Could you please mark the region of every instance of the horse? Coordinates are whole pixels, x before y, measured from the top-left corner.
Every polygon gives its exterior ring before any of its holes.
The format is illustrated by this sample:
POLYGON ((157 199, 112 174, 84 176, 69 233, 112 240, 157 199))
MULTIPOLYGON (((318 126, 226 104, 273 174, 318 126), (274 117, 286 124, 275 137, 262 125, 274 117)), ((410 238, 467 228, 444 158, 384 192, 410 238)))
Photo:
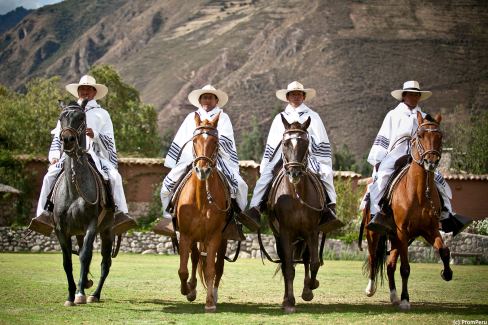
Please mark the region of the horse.
POLYGON ((285 281, 285 290, 282 308, 287 313, 292 313, 296 311, 293 284, 295 273, 294 263, 303 263, 305 271, 304 285, 301 297, 306 301, 311 301, 314 297, 313 290, 319 287, 319 282, 316 277, 321 264, 318 248, 319 244, 319 225, 325 204, 326 195, 319 178, 310 172, 307 168, 309 146, 310 142, 307 130, 311 122, 310 116, 303 124, 298 122, 290 123, 281 115, 285 129, 282 140, 282 153, 283 165, 272 185, 268 200, 269 222, 274 234, 282 273, 285 281))
MULTIPOLYGON (((408 258, 408 247, 415 238, 422 236, 439 254, 444 267, 440 274, 443 280, 448 281, 452 280, 453 273, 449 265, 450 257, 449 248, 444 244, 439 229, 439 220, 441 209, 440 197, 434 182, 434 172, 440 162, 442 147, 442 133, 440 129, 441 115, 437 115, 435 119, 424 119, 421 114, 417 113, 418 128, 411 140, 411 157, 412 161, 399 175, 399 180, 393 184, 390 204, 393 218, 396 225, 395 233, 379 234, 366 229, 366 234, 368 246, 368 258, 365 268, 369 273, 369 281, 365 291, 366 295, 370 297, 374 295, 379 273, 381 280, 383 279, 384 267, 386 265, 390 292, 390 300, 393 305, 399 305, 400 310, 409 310, 411 306, 409 301, 408 284, 410 269, 408 258), (397 294, 394 277, 398 256, 401 261, 400 272, 402 279, 401 302, 397 294), (389 238, 391 245, 388 262, 386 264, 387 244, 389 238)), ((361 250, 361 242, 364 225, 369 223, 371 219, 369 202, 363 210, 363 216, 358 245, 361 250)))
POLYGON ((189 178, 184 184, 176 206, 176 216, 180 234, 179 243, 180 266, 178 272, 181 283, 181 294, 186 296, 188 301, 194 301, 196 297, 196 288, 197 282, 196 275, 197 267, 202 282, 207 291, 205 312, 215 312, 218 298, 218 289, 224 269, 224 264, 227 241, 222 235, 230 207, 230 198, 225 180, 216 167, 219 148, 219 142, 217 126, 220 115, 219 113, 212 121, 201 121, 200 116, 195 112, 196 129, 191 140, 193 145, 193 159, 191 172, 189 178), (191 277, 189 281, 188 262, 190 252, 191 254, 192 268, 191 277))
POLYGON ((89 161, 90 157, 86 149, 86 117, 84 109, 87 102, 85 99, 80 107, 75 101, 64 107, 59 117, 61 128, 60 137, 62 142, 65 158, 62 171, 55 184, 52 196, 55 233, 60 244, 63 256, 63 266, 68 280, 68 297, 64 306, 70 306, 95 302, 99 302, 102 288, 111 266, 113 238, 112 230, 114 207, 107 204, 105 189, 100 176, 89 161), (88 279, 89 269, 92 257, 93 244, 97 234, 100 234, 102 259, 101 268, 101 276, 97 287, 93 294, 86 298, 85 291, 93 285, 93 281, 88 279), (73 278, 72 257, 73 252, 79 254, 80 266, 80 277, 77 287, 73 278), (77 253, 72 250, 72 235, 77 237, 79 249, 77 253))

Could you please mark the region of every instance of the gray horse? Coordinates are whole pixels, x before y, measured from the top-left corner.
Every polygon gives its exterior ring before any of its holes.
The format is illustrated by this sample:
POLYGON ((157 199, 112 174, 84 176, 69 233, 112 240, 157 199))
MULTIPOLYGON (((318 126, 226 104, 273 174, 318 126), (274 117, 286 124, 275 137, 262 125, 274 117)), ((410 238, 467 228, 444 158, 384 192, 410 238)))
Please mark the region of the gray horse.
POLYGON ((100 233, 102 258, 100 282, 94 293, 88 298, 88 302, 98 302, 104 282, 110 270, 114 237, 112 231, 114 207, 109 203, 101 177, 90 162, 91 157, 86 153, 86 118, 84 110, 87 101, 84 101, 81 106, 74 102, 63 108, 59 118, 61 126, 61 139, 65 156, 63 170, 56 183, 53 193, 55 232, 60 244, 63 255, 63 265, 67 277, 69 294, 64 306, 72 306, 76 304, 85 304, 87 300, 84 290, 92 286, 94 281, 88 280, 89 269, 92 257, 93 245, 96 235, 100 233), (72 236, 76 236, 78 241, 80 265, 80 278, 77 287, 74 281, 72 270, 72 236))

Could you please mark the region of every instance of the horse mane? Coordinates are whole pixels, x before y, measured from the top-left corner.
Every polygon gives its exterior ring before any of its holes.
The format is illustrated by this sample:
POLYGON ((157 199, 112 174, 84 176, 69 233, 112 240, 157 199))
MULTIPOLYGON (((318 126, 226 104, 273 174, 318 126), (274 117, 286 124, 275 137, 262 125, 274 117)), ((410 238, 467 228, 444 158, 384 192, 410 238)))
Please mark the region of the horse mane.
POLYGON ((430 122, 438 124, 436 123, 438 123, 430 114, 426 114, 425 118, 424 119, 430 122))

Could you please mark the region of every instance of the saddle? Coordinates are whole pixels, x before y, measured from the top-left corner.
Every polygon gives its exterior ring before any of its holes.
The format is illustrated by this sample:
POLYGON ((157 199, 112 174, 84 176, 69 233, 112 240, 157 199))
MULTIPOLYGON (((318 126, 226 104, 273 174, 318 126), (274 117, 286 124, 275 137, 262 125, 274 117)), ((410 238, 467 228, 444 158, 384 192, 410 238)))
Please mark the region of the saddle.
POLYGON ((397 159, 394 165, 394 172, 390 176, 387 183, 383 196, 380 200, 379 204, 382 208, 385 213, 390 214, 392 213, 391 208, 391 202, 394 190, 403 176, 407 173, 412 161, 411 156, 407 154, 397 159))

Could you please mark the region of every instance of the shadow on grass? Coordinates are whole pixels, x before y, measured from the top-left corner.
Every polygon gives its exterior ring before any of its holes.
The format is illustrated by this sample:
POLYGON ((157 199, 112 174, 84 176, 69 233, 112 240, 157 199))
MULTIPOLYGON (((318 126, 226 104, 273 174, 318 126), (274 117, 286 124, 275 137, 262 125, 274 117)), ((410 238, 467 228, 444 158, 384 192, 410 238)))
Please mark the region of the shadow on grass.
MULTIPOLYGON (((344 313, 369 314, 373 314, 396 313, 400 312, 398 306, 393 306, 389 303, 363 304, 357 304, 337 303, 333 304, 301 303, 298 302, 296 306, 296 313, 311 314, 344 313)), ((488 305, 484 304, 469 304, 413 302, 411 313, 420 314, 439 314, 470 315, 484 315, 488 314, 488 305)), ((279 315, 283 314, 280 304, 252 303, 232 303, 224 302, 217 304, 217 312, 226 313, 279 315)), ((185 314, 204 313, 204 304, 169 300, 151 299, 153 300, 133 301, 127 301, 133 304, 153 304, 161 307, 164 313, 185 314)), ((141 309, 137 308, 137 311, 155 311, 152 309, 141 309)))

